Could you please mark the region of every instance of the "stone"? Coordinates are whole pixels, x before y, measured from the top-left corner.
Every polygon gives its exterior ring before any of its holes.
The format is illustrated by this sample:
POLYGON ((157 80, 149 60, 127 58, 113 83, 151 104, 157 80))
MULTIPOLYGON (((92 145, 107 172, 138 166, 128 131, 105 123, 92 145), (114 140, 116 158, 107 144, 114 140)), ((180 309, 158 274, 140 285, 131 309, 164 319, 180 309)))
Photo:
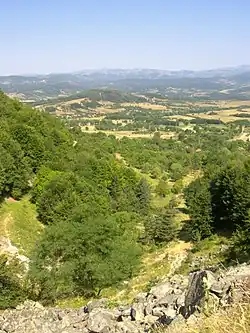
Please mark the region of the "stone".
POLYGON ((161 307, 155 307, 154 309, 153 307, 152 314, 152 315, 158 317, 162 317, 164 315, 163 308, 161 307))
POLYGON ((105 333, 112 332, 114 331, 114 327, 115 317, 113 312, 109 310, 96 308, 89 314, 89 317, 87 323, 87 328, 90 332, 97 333, 105 333))
POLYGON ((147 302, 145 305, 145 308, 144 309, 145 315, 151 315, 154 307, 156 305, 153 299, 151 302, 147 302))
POLYGON ((167 307, 171 305, 175 305, 178 298, 178 295, 174 294, 169 294, 163 297, 164 298, 159 299, 159 302, 158 299, 156 303, 157 305, 158 306, 163 306, 167 307))
POLYGON ((250 270, 250 266, 245 265, 241 265, 218 274, 213 273, 208 270, 197 271, 190 274, 189 277, 173 276, 169 282, 160 283, 151 289, 150 293, 141 293, 135 298, 132 306, 120 306, 113 310, 106 309, 106 299, 89 302, 87 306, 78 310, 72 309, 44 308, 41 304, 31 301, 27 301, 20 305, 16 309, 6 310, 0 313, 0 333, 119 333, 141 333, 149 332, 161 325, 174 325, 181 321, 186 321, 190 325, 199 318, 199 311, 203 306, 207 311, 213 311, 222 306, 226 306, 232 302, 242 299, 246 291, 249 290, 250 270), (187 278, 189 281, 187 285, 187 278))
POLYGON ((169 293, 170 293, 173 288, 172 289, 171 283, 167 282, 154 286, 150 291, 149 294, 153 296, 153 298, 160 299, 162 298, 169 293))
POLYGON ((144 317, 144 323, 146 324, 153 325, 158 319, 158 317, 153 315, 148 315, 144 317))
POLYGON ((134 302, 135 303, 142 303, 146 302, 147 296, 149 294, 145 293, 140 293, 135 297, 134 302))
POLYGON ((128 321, 124 322, 121 322, 117 323, 115 327, 115 331, 112 332, 119 333, 144 333, 144 329, 134 322, 128 321))
POLYGON ((86 307, 87 307, 88 312, 91 312, 93 309, 98 308, 105 308, 107 305, 107 299, 103 298, 104 299, 96 300, 92 300, 89 302, 88 302, 86 307))
POLYGON ((133 314, 132 319, 136 321, 143 321, 145 314, 145 310, 144 312, 145 307, 143 303, 137 303, 133 304, 131 308, 131 312, 133 312, 133 314))
POLYGON ((180 309, 181 306, 184 306, 185 302, 185 292, 182 293, 182 294, 177 297, 175 307, 176 305, 176 309, 180 309))
POLYGON ((131 307, 128 307, 126 308, 121 311, 121 315, 124 317, 130 317, 131 315, 131 307))
POLYGON ((177 313, 175 312, 177 311, 170 307, 168 308, 163 310, 163 313, 168 317, 172 318, 172 319, 176 317, 177 313))
POLYGON ((170 325, 173 320, 174 319, 165 315, 161 316, 163 317, 158 318, 157 322, 162 326, 166 326, 170 325))
POLYGON ((211 286, 209 290, 213 293, 219 297, 223 297, 228 291, 231 285, 231 283, 230 282, 222 281, 218 281, 211 286))
POLYGON ((190 277, 188 288, 185 299, 185 303, 181 310, 182 315, 186 318, 190 317, 196 310, 197 308, 202 306, 206 295, 207 276, 207 272, 205 271, 199 271, 191 274, 190 277))

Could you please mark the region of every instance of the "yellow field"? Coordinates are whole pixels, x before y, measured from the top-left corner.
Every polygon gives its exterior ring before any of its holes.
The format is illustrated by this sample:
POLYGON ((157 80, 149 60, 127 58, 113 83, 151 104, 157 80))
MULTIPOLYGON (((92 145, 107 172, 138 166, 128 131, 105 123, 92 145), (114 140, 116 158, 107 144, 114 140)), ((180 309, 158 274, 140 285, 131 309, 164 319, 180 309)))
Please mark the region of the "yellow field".
POLYGON ((114 109, 107 106, 108 107, 103 106, 105 107, 101 106, 103 107, 96 107, 98 108, 94 109, 100 113, 111 113, 120 112, 124 110, 125 109, 120 108, 114 109))
POLYGON ((166 118, 177 119, 190 120, 194 118, 193 116, 189 115, 173 115, 166 118))
MULTIPOLYGON (((194 114, 189 114, 194 118, 198 118, 213 119, 220 120, 226 123, 238 120, 249 120, 249 118, 245 117, 236 117, 233 115, 238 114, 243 114, 243 116, 245 112, 241 112, 236 109, 229 109, 231 110, 226 110, 214 111, 217 113, 213 115, 210 115, 206 113, 194 114)), ((249 108, 249 112, 250 114, 250 110, 249 108)))
POLYGON ((164 110, 164 111, 168 110, 168 107, 166 106, 156 104, 146 103, 122 103, 121 106, 128 107, 138 107, 146 109, 157 110, 164 110))
MULTIPOLYGON (((82 131, 88 133, 95 133, 102 132, 106 134, 107 135, 113 135, 117 138, 120 139, 124 137, 133 138, 152 138, 154 134, 148 133, 142 134, 144 133, 137 133, 130 131, 99 131, 94 128, 94 126, 88 126, 89 128, 89 130, 85 131, 85 126, 82 126, 82 131)), ((170 138, 175 136, 177 134, 173 132, 167 132, 169 133, 162 132, 161 134, 161 138, 164 139, 170 139, 170 138)))
POLYGON ((76 103, 86 102, 90 102, 91 100, 87 98, 77 98, 79 99, 75 99, 68 101, 64 101, 66 102, 61 103, 61 105, 70 105, 76 103))

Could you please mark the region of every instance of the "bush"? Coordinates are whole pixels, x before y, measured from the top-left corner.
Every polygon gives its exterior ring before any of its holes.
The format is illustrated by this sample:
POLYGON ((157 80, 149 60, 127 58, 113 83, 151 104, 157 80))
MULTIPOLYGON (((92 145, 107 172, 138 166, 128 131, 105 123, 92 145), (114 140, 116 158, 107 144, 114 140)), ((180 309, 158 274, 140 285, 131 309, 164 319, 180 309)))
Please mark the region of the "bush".
POLYGON ((160 215, 154 215, 145 220, 145 230, 146 238, 150 241, 154 242, 155 244, 159 244, 173 240, 177 235, 178 232, 176 224, 174 220, 175 210, 170 208, 167 208, 162 211, 160 215))
POLYGON ((13 308, 15 307, 25 299, 25 291, 20 279, 20 275, 24 274, 24 268, 17 259, 8 259, 6 255, 1 255, 0 258, 0 309, 13 308))

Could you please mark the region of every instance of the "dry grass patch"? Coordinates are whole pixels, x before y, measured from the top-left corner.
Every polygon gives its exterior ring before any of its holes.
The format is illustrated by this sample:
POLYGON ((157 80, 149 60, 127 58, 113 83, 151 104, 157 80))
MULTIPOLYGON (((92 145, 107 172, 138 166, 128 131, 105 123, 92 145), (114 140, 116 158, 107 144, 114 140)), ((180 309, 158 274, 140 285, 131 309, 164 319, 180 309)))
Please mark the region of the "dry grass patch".
POLYGON ((73 99, 69 101, 66 101, 62 103, 59 104, 61 105, 70 105, 76 103, 87 102, 91 102, 91 100, 87 98, 76 98, 78 99, 73 99))
POLYGON ((242 304, 236 304, 226 310, 222 310, 215 314, 209 317, 202 316, 195 321, 194 322, 178 324, 162 329, 157 330, 155 333, 250 333, 250 303, 247 302, 242 304))
POLYGON ((233 115, 238 114, 243 114, 244 116, 244 112, 241 112, 236 109, 229 109, 231 110, 226 110, 214 111, 217 113, 212 115, 207 113, 194 114, 190 114, 188 115, 194 118, 209 119, 220 120, 226 123, 237 120, 245 120, 243 119, 249 120, 249 118, 245 117, 236 117, 233 115))
POLYGON ((165 111, 169 109, 167 108, 169 107, 157 104, 145 103, 122 103, 121 106, 128 107, 137 107, 145 109, 157 110, 161 110, 165 111))

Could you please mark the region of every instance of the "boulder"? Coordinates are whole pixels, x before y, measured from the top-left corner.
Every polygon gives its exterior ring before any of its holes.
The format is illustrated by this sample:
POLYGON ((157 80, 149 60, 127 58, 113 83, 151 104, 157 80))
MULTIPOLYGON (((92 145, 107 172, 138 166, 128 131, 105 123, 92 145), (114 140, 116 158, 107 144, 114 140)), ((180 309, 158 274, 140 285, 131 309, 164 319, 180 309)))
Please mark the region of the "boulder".
POLYGON ((190 276, 188 288, 186 293, 184 305, 181 309, 181 314, 186 318, 190 317, 198 308, 201 308, 204 304, 206 293, 209 287, 215 280, 215 278, 211 275, 212 273, 208 273, 204 270, 205 271, 200 271, 192 273, 190 276))
POLYGON ((97 300, 92 300, 89 302, 88 302, 86 307, 88 312, 91 312, 93 309, 98 308, 105 308, 107 306, 107 302, 108 300, 104 298, 103 299, 97 300))
POLYGON ((143 327, 142 327, 135 322, 127 321, 123 322, 118 322, 115 327, 115 330, 112 332, 119 333, 143 333, 145 332, 143 327))
POLYGON ((157 306, 164 306, 166 307, 171 306, 175 306, 178 298, 178 295, 174 294, 169 294, 160 299, 156 301, 157 306))
POLYGON ((95 308, 89 315, 89 317, 87 321, 87 329, 92 333, 105 333, 114 332, 115 316, 113 312, 113 311, 108 310, 99 308, 95 308))
POLYGON ((156 299, 160 299, 167 295, 169 293, 170 293, 173 288, 171 284, 172 283, 166 282, 164 283, 162 283, 155 286, 150 290, 149 295, 156 299))
POLYGON ((146 302, 146 301, 148 294, 146 293, 140 293, 135 297, 134 302, 135 303, 142 303, 146 302))
POLYGON ((132 305, 131 310, 131 319, 135 321, 140 321, 142 322, 144 318, 145 314, 145 307, 143 303, 136 303, 132 305))

